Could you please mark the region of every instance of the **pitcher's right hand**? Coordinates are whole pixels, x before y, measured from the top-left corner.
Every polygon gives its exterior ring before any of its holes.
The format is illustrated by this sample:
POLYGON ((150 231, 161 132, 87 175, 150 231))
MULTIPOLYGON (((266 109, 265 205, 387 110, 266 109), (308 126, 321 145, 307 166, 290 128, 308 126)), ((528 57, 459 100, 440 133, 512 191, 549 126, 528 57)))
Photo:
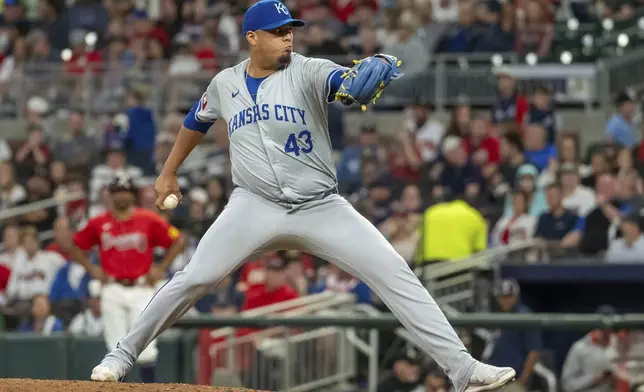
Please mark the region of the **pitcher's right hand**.
POLYGON ((176 174, 171 174, 161 173, 157 179, 155 185, 155 190, 157 195, 156 204, 157 208, 161 210, 165 209, 163 205, 165 200, 170 194, 174 194, 178 199, 181 204, 182 196, 179 186, 178 181, 176 174))

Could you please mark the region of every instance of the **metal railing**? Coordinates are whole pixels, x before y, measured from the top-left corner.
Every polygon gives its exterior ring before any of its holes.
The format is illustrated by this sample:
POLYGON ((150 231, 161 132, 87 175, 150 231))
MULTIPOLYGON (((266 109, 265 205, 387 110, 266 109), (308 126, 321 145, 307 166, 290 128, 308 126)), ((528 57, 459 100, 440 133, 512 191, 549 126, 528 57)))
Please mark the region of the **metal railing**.
MULTIPOLYGON (((10 208, 0 211, 0 223, 4 220, 19 216, 31 212, 47 208, 60 206, 70 202, 85 199, 87 195, 83 192, 73 192, 61 197, 53 197, 20 206, 10 208)), ((41 241, 46 241, 52 239, 54 234, 54 230, 48 230, 38 233, 38 239, 41 241)), ((4 251, 4 245, 0 242, 0 252, 4 251)))
POLYGON ((605 94, 598 97, 603 105, 609 105, 612 103, 611 98, 612 97, 628 88, 638 88, 644 85, 644 48, 637 48, 621 56, 603 59, 597 61, 597 66, 600 86, 599 89, 605 94))
MULTIPOLYGON (((486 328, 560 330, 588 331, 599 328, 617 330, 623 329, 632 330, 644 330, 644 314, 629 314, 610 316, 591 314, 562 314, 540 313, 531 314, 503 313, 488 313, 466 314, 447 311, 446 315, 451 324, 456 328, 486 328)), ((384 329, 389 330, 401 327, 400 322, 391 315, 375 315, 370 311, 365 317, 354 314, 331 317, 325 316, 292 317, 286 318, 273 316, 269 317, 219 317, 203 316, 196 318, 187 318, 180 321, 176 326, 180 328, 196 328, 221 326, 232 327, 313 327, 317 328, 334 327, 354 329, 361 328, 372 330, 384 329)), ((631 384, 638 382, 638 378, 644 363, 641 358, 641 347, 633 347, 633 352, 640 353, 635 357, 631 355, 624 358, 619 358, 612 364, 616 373, 631 384)), ((549 391, 556 385, 551 372, 539 366, 537 371, 545 375, 549 391)))
MULTIPOLYGON (((346 382, 356 376, 355 359, 358 351, 367 355, 371 368, 377 369, 378 353, 378 333, 374 332, 367 341, 362 340, 350 329, 340 329, 336 327, 315 327, 309 330, 300 330, 277 326, 258 331, 240 330, 230 327, 201 331, 198 378, 200 384, 219 384, 222 379, 235 381, 235 385, 258 389, 297 392, 305 392, 346 382)), ((353 295, 325 292, 239 313, 239 317, 243 318, 272 316, 284 319, 308 315, 345 316, 352 314, 352 310, 346 308, 356 303, 353 295)), ((373 377, 377 377, 377 372, 372 373, 373 377)))
POLYGON ((469 310, 475 305, 477 300, 476 296, 477 292, 489 292, 489 288, 480 291, 478 285, 485 283, 477 279, 477 273, 481 271, 491 271, 496 272, 497 261, 502 260, 508 255, 515 252, 527 250, 539 245, 539 240, 532 239, 508 245, 500 246, 483 251, 464 259, 426 265, 416 269, 416 273, 425 278, 425 285, 439 305, 448 306, 463 313, 469 310))
MULTIPOLYGON (((644 329, 644 314, 626 314, 610 316, 594 314, 529 313, 516 314, 512 313, 491 313, 480 312, 476 313, 462 313, 453 316, 445 315, 454 327, 504 328, 587 331, 593 329, 600 328, 616 330, 623 329, 644 329)), ((277 316, 246 317, 236 316, 213 316, 205 315, 197 317, 187 317, 177 322, 176 327, 184 329, 228 327, 235 327, 266 328, 279 326, 290 327, 320 327, 331 326, 357 328, 382 329, 391 329, 403 326, 393 315, 384 315, 377 317, 352 314, 352 315, 330 317, 322 316, 281 317, 277 316)))
POLYGON ((6 209, 0 211, 0 221, 15 217, 43 209, 60 206, 61 205, 86 198, 86 194, 83 192, 74 192, 61 196, 56 196, 27 204, 6 209))

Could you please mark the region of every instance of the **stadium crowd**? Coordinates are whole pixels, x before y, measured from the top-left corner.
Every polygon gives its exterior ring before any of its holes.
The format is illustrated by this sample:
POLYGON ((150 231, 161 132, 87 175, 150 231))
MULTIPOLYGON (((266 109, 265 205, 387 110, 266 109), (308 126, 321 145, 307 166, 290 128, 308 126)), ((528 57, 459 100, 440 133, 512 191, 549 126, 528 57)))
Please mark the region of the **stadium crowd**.
MULTIPOLYGON (((2 114, 26 118, 25 140, 0 140, 0 208, 2 212, 51 198, 60 199, 80 191, 84 196, 54 207, 36 208, 0 221, 3 242, 0 254, 0 307, 6 329, 47 334, 58 331, 95 336, 102 335, 100 294, 87 273, 71 258, 72 234, 90 219, 108 210, 111 202, 107 185, 122 172, 136 180, 139 207, 155 211, 153 181, 168 155, 184 115, 171 110, 161 119, 148 107, 153 98, 136 84, 154 72, 175 76, 217 71, 244 56, 244 42, 239 36, 239 19, 247 5, 239 3, 162 0, 139 4, 129 0, 26 1, 4 0, 0 22, 0 95, 2 114), (110 114, 109 121, 87 123, 86 112, 68 107, 62 132, 52 125, 52 107, 90 99, 110 114), (63 71, 71 85, 35 95, 31 91, 42 91, 53 63, 63 71), (102 74, 95 97, 73 87, 84 73, 102 74), (10 87, 23 78, 29 95, 24 114, 16 111, 22 92, 10 87)), ((498 75, 498 96, 492 108, 480 111, 471 107, 465 97, 452 111, 449 122, 438 121, 430 105, 420 101, 408 106, 393 138, 373 123, 364 123, 356 140, 344 140, 342 133, 332 126, 341 193, 380 229, 410 265, 460 259, 492 247, 511 245, 534 239, 534 244, 519 256, 532 263, 579 255, 611 262, 640 262, 644 244, 640 212, 644 206, 644 150, 635 121, 638 100, 626 92, 617 97, 614 114, 605 126, 605 137, 582 152, 579 134, 560 128, 556 105, 550 89, 542 85, 526 96, 517 91, 515 79, 502 71, 498 75)), ((298 53, 336 57, 339 62, 384 51, 405 59, 406 74, 427 70, 434 53, 492 52, 547 53, 553 38, 556 15, 574 15, 580 22, 606 17, 626 19, 642 1, 495 1, 448 0, 380 1, 293 0, 288 5, 299 17, 312 22, 296 41, 298 53)), ((194 312, 228 314, 327 290, 355 293, 359 302, 381 305, 365 284, 332 265, 297 251, 269 253, 247 263, 196 304, 194 312)), ((192 154, 179 178, 185 201, 177 210, 162 212, 164 218, 180 229, 189 244, 168 270, 168 278, 187 263, 201 236, 222 210, 231 191, 226 133, 214 128, 211 139, 192 154)), ((608 331, 597 331, 575 346, 561 380, 567 391, 575 391, 580 374, 598 386, 611 383, 600 348, 613 341, 608 331), (596 360, 586 369, 575 359, 591 352, 596 360)), ((489 361, 516 367, 525 385, 530 385, 533 367, 541 344, 539 335, 499 335, 486 354, 489 361)), ((440 391, 449 387, 436 369, 420 370, 418 358, 407 352, 393 361, 392 377, 383 381, 382 390, 440 391)), ((520 288, 510 280, 498 286, 498 311, 528 311, 519 306, 520 288)), ((194 100, 204 86, 185 92, 194 100)))
MULTIPOLYGON (((69 101, 89 104, 97 111, 114 112, 128 85, 142 83, 151 87, 161 82, 159 75, 175 77, 211 72, 234 63, 245 55, 245 42, 239 35, 240 18, 249 4, 245 2, 194 0, 187 1, 161 0, 136 2, 132 0, 75 0, 7 0, 2 3, 0 23, 0 106, 3 116, 20 117, 26 100, 33 95, 40 95, 52 106, 65 107, 69 101), (89 75, 99 77, 88 87, 89 75)), ((540 57, 549 54, 555 35, 555 21, 565 22, 574 18, 581 23, 609 18, 616 21, 634 19, 634 10, 641 6, 640 0, 564 1, 532 0, 515 2, 492 0, 481 1, 469 0, 347 0, 292 0, 288 5, 295 15, 310 22, 295 42, 296 51, 304 54, 329 56, 342 63, 382 51, 404 58, 403 71, 408 75, 427 70, 435 55, 441 53, 533 53, 540 57)), ((173 106, 173 97, 162 97, 162 105, 173 106)), ((191 86, 181 86, 182 90, 193 91, 191 86)))

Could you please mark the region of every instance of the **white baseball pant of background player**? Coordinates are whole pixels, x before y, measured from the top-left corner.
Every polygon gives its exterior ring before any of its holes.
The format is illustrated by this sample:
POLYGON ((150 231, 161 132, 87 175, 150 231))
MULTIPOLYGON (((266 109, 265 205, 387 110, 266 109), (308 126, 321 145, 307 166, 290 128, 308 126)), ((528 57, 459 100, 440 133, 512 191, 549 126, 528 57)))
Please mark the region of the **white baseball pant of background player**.
MULTIPOLYGON (((145 284, 145 282, 131 287, 127 287, 114 282, 104 284, 100 292, 101 298, 101 310, 104 327, 104 337, 108 350, 114 350, 122 337, 125 336, 151 299, 156 291, 156 289, 145 284)), ((141 352, 136 361, 142 365, 155 365, 158 355, 156 340, 154 340, 141 352)))

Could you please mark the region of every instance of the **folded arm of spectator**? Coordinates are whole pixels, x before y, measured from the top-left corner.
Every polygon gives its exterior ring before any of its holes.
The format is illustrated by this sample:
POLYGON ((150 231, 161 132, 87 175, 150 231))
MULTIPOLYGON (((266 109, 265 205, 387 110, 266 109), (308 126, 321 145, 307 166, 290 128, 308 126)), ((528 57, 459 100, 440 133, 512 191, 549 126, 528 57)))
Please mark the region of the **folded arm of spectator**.
POLYGON ((572 231, 565 235, 563 239, 561 240, 560 245, 563 248, 576 248, 580 244, 585 226, 586 218, 584 217, 580 217, 577 222, 576 226, 572 231))
POLYGON ((601 200, 597 200, 598 205, 602 210, 602 211, 609 221, 613 222, 618 218, 621 216, 619 209, 618 209, 609 201, 605 200, 601 200))

